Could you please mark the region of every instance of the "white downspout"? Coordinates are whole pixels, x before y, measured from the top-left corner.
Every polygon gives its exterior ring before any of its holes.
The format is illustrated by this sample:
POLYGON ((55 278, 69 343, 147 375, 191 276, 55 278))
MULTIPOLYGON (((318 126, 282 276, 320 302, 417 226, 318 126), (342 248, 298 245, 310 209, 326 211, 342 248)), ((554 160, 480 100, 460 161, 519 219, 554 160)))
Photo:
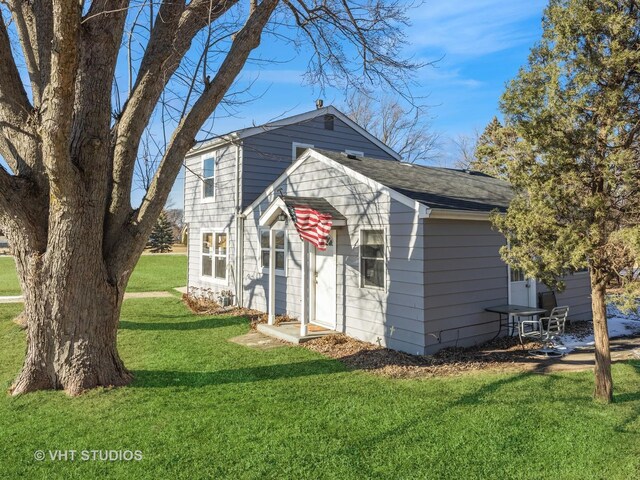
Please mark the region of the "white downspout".
POLYGON ((244 224, 241 212, 242 192, 241 169, 241 161, 243 153, 241 144, 236 144, 235 180, 235 196, 234 200, 235 208, 235 277, 236 284, 235 287, 236 293, 235 298, 237 306, 243 307, 243 270, 244 224))

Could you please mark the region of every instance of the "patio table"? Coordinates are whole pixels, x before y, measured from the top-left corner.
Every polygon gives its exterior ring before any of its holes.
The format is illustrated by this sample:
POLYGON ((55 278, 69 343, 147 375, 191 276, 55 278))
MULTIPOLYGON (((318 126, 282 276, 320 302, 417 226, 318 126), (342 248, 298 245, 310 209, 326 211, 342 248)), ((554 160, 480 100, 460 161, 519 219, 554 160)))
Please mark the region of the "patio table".
POLYGON ((546 310, 541 308, 524 306, 520 305, 504 304, 506 305, 501 305, 486 307, 485 311, 499 314, 499 328, 494 338, 497 338, 501 333, 503 325, 508 329, 511 325, 511 336, 514 333, 515 323, 508 320, 513 316, 522 317, 532 317, 546 313, 546 310))

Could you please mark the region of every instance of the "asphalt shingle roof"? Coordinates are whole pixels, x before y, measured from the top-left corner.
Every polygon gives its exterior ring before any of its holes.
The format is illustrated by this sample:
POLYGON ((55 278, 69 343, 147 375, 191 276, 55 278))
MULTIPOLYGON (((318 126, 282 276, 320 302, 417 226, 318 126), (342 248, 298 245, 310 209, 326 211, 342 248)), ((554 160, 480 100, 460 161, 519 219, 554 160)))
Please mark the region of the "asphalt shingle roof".
POLYGON ((346 154, 319 149, 313 149, 325 156, 383 185, 407 196, 431 208, 470 211, 488 212, 497 209, 504 212, 513 196, 511 186, 506 182, 481 173, 455 169, 415 165, 400 162, 364 157, 347 156, 346 154))

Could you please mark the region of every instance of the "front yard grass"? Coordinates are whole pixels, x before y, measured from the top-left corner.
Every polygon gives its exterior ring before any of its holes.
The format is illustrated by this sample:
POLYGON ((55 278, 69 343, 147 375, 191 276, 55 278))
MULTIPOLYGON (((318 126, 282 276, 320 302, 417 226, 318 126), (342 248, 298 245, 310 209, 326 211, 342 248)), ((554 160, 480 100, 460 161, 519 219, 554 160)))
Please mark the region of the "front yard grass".
MULTIPOLYGON (((187 279, 187 257, 183 255, 143 255, 136 266, 127 287, 127 292, 170 291, 174 288, 186 285, 187 279)), ((21 291, 16 274, 13 256, 1 256, 0 261, 0 296, 20 295, 21 291)))
MULTIPOLYGON (((125 300, 119 336, 120 352, 136 380, 128 388, 95 390, 75 399, 60 392, 41 392, 16 398, 0 397, 0 453, 4 478, 297 478, 507 478, 618 479, 638 478, 640 463, 640 388, 638 362, 614 365, 615 403, 606 407, 591 400, 592 373, 540 375, 532 374, 475 374, 449 378, 392 380, 357 371, 348 371, 342 364, 305 349, 287 346, 265 351, 253 350, 226 340, 249 331, 245 318, 195 317, 176 298, 125 300), (141 450, 142 461, 35 461, 35 450, 141 450)), ((24 352, 25 335, 9 319, 21 310, 19 305, 0 305, 0 385, 6 389, 18 372, 24 352)))
POLYGON ((0 296, 5 296, 20 295, 21 291, 15 268, 15 263, 13 257, 12 256, 0 256, 0 296))

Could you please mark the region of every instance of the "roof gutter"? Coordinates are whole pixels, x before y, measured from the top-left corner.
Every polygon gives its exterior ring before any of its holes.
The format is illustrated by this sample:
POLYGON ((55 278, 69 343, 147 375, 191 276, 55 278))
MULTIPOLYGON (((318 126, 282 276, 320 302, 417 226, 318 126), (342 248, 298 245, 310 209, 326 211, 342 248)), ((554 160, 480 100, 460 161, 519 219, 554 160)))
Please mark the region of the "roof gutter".
POLYGON ((436 219, 464 220, 477 221, 489 221, 491 216, 491 212, 466 211, 462 210, 436 209, 430 208, 425 218, 436 219))

